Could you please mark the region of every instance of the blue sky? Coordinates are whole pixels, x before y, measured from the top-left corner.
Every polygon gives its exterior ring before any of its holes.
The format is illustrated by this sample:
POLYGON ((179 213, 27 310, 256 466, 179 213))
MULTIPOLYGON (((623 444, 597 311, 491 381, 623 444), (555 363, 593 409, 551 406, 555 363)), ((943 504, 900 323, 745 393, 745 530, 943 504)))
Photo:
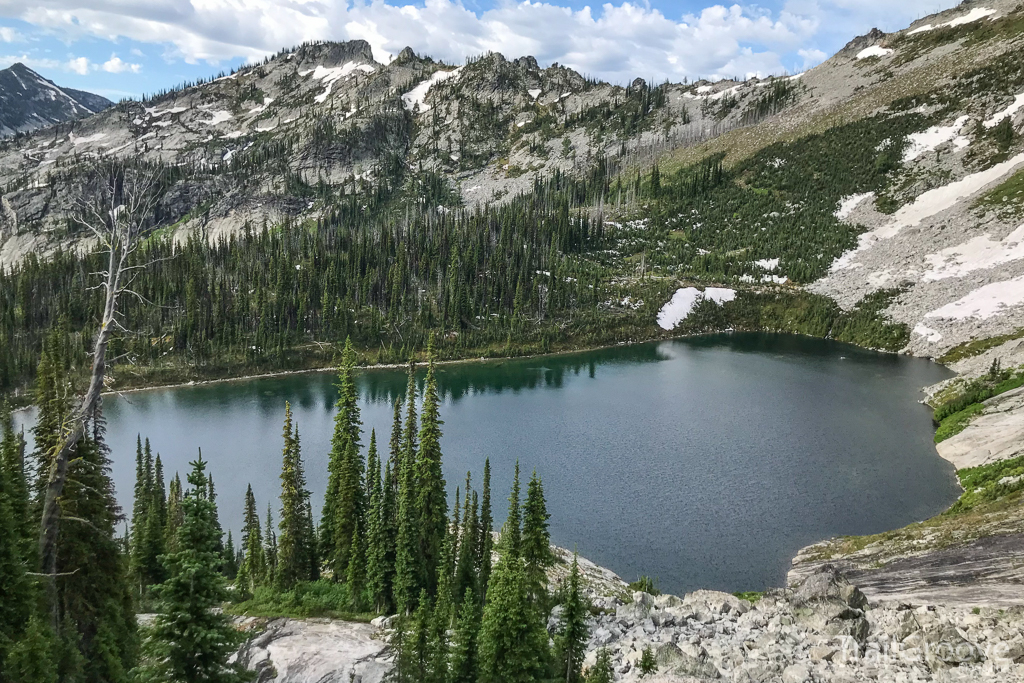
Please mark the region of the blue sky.
POLYGON ((654 80, 759 75, 802 71, 832 54, 850 39, 874 27, 895 31, 924 15, 954 6, 957 0, 774 0, 754 4, 685 0, 611 0, 597 3, 575 0, 189 0, 0 0, 0 69, 19 60, 58 84, 97 92, 114 100, 152 92, 225 70, 306 40, 368 39, 378 61, 386 61, 408 44, 416 51, 453 62, 493 49, 511 57, 532 54, 545 66, 555 61, 594 76, 622 84, 639 75, 654 80))

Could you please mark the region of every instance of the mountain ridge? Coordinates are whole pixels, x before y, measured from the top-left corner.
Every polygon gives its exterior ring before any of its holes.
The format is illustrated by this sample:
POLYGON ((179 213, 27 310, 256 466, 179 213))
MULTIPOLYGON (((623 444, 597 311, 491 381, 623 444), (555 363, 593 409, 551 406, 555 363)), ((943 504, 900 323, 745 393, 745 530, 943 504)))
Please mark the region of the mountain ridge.
POLYGON ((18 62, 0 71, 0 137, 29 132, 55 124, 90 116, 112 106, 112 102, 101 96, 81 90, 62 87, 43 77, 22 63, 18 62))

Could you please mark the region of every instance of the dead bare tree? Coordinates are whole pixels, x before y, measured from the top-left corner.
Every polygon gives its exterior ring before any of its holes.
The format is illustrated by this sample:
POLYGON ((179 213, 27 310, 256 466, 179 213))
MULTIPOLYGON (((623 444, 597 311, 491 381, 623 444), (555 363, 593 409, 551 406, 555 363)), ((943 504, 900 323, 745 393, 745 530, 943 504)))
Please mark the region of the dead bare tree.
POLYGON ((108 361, 107 355, 110 339, 116 328, 124 330, 118 310, 119 298, 126 293, 142 297, 130 288, 137 272, 150 264, 134 264, 133 256, 139 247, 145 225, 153 213, 158 196, 156 192, 156 176, 148 172, 126 167, 122 162, 111 162, 96 168, 102 180, 98 190, 89 198, 79 202, 71 219, 95 238, 97 251, 106 255, 105 269, 91 274, 102 279, 94 288, 104 291, 104 303, 93 347, 91 373, 87 390, 76 403, 69 420, 65 421, 62 429, 64 433, 50 460, 44 496, 39 535, 39 544, 42 572, 47 579, 52 614, 57 618, 56 586, 59 523, 61 518, 60 500, 67 480, 69 463, 86 431, 88 423, 98 414, 108 361))

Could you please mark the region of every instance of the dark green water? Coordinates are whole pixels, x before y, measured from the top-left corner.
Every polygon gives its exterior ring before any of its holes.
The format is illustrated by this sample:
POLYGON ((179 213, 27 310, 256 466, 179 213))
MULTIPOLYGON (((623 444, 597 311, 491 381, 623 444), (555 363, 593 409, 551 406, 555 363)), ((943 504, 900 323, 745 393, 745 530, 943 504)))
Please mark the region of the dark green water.
MULTIPOLYGON (((935 455, 929 409, 918 404, 920 388, 950 376, 947 370, 928 361, 873 353, 842 344, 794 336, 737 334, 633 346, 558 357, 442 366, 438 371, 443 398, 445 473, 451 493, 471 469, 478 484, 485 457, 491 458, 497 523, 501 523, 516 458, 527 475, 534 467, 545 481, 553 542, 572 548, 630 580, 644 573, 658 578, 663 591, 679 592, 704 587, 738 592, 783 584, 790 559, 801 546, 835 535, 875 533, 938 514, 958 496, 952 467, 935 455)), ((136 433, 149 437, 170 472, 183 471, 200 446, 216 481, 222 522, 238 533, 246 484, 251 483, 261 510, 278 493, 284 401, 291 401, 298 423, 315 507, 322 503, 335 397, 331 374, 310 374, 136 393, 105 400, 117 490, 126 509, 130 509, 136 433)), ((405 375, 400 371, 374 370, 359 374, 366 444, 372 427, 386 449, 394 399, 405 392, 405 375)))

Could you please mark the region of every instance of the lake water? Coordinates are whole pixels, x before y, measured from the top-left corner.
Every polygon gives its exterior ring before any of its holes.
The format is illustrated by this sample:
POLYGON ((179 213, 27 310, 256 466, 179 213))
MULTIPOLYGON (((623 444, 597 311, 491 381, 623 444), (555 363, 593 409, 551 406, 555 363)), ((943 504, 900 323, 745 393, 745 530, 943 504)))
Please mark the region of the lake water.
MULTIPOLYGON (((478 486, 485 458, 491 458, 496 526, 502 522, 516 458, 527 477, 534 468, 544 480, 553 540, 634 581, 641 573, 656 577, 662 590, 678 593, 702 587, 736 592, 783 585, 790 560, 800 547, 836 535, 876 533, 940 513, 958 494, 953 468, 936 455, 929 409, 919 404, 921 388, 951 375, 931 361, 880 354, 833 342, 785 335, 734 334, 654 343, 560 356, 439 366, 438 375, 442 397, 444 470, 451 497, 470 469, 478 486)), ((301 433, 304 458, 315 510, 322 504, 336 396, 331 373, 317 373, 140 392, 104 399, 115 484, 125 510, 131 507, 136 433, 149 437, 169 476, 186 470, 200 447, 216 483, 222 523, 238 535, 246 486, 251 483, 261 512, 272 498, 277 516, 284 402, 290 400, 301 433)), ((405 392, 405 372, 379 369, 360 372, 358 379, 366 445, 372 427, 386 452, 394 400, 405 392)))

